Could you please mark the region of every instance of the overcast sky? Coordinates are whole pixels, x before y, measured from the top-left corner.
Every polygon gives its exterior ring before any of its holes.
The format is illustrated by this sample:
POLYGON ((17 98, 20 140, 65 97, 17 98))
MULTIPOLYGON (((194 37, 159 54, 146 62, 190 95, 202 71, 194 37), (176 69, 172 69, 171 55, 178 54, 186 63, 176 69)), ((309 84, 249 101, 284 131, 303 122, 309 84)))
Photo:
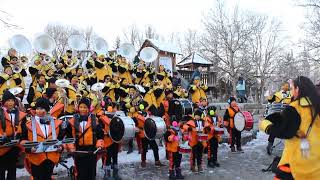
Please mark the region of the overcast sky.
MULTIPOLYGON (((110 46, 112 46, 117 35, 122 35, 125 28, 135 23, 140 29, 144 29, 145 25, 151 24, 159 34, 165 36, 173 32, 185 32, 188 28, 197 30, 201 30, 203 14, 213 7, 214 0, 123 0, 56 0, 52 1, 44 0, 0 0, 0 10, 4 10, 12 15, 11 21, 22 27, 22 30, 5 30, 2 28, 0 32, 0 47, 6 46, 9 38, 16 33, 23 34, 29 38, 32 39, 36 33, 41 32, 48 23, 53 22, 58 22, 63 24, 74 25, 80 27, 92 26, 97 34, 106 39, 110 46)), ((289 35, 295 40, 300 36, 299 26, 303 21, 304 18, 303 9, 293 6, 292 0, 238 0, 240 7, 266 14, 272 17, 276 17, 284 23, 284 27, 289 35)), ((238 2, 235 0, 225 0, 229 3, 238 2)))

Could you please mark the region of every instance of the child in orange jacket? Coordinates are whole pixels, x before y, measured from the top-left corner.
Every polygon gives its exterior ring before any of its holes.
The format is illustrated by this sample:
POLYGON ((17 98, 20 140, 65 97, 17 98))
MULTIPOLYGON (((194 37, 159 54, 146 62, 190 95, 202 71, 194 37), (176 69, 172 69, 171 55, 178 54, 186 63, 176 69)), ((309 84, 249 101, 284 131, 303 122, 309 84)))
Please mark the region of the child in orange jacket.
POLYGON ((188 138, 189 142, 188 144, 192 149, 192 153, 190 159, 191 166, 191 170, 194 172, 196 172, 195 167, 195 160, 197 160, 197 162, 198 172, 202 172, 203 170, 201 163, 202 163, 202 156, 205 145, 206 147, 206 142, 204 141, 199 141, 198 137, 198 133, 203 133, 204 127, 204 122, 202 118, 201 120, 202 112, 200 109, 196 110, 194 114, 194 118, 188 121, 187 122, 187 123, 183 125, 183 128, 184 132, 188 132, 189 134, 188 138))
POLYGON ((207 140, 208 148, 208 155, 207 153, 208 161, 208 167, 215 168, 213 167, 218 167, 221 165, 217 162, 218 144, 221 138, 221 134, 225 133, 224 132, 222 126, 223 128, 223 123, 221 117, 219 117, 216 113, 216 109, 218 109, 214 106, 211 106, 207 108, 205 114, 207 115, 204 117, 205 123, 205 130, 208 135, 208 142, 207 140))
POLYGON ((166 132, 164 136, 165 138, 166 144, 166 148, 168 152, 169 160, 169 178, 170 180, 179 179, 184 179, 184 178, 181 173, 181 169, 180 167, 182 156, 183 155, 179 153, 179 143, 181 136, 181 134, 179 126, 177 122, 175 121, 173 121, 171 126, 170 127, 166 132))

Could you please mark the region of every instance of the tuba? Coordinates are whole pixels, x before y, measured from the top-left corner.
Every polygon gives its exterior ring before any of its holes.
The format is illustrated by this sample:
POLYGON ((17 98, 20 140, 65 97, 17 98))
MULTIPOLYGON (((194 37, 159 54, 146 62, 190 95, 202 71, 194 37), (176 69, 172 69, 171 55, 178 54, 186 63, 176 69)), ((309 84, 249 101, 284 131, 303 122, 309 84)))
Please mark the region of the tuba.
POLYGON ((86 47, 86 43, 84 37, 80 35, 71 35, 68 39, 68 45, 73 49, 77 51, 81 51, 85 49, 86 47))
POLYGON ((149 62, 151 62, 155 61, 158 57, 158 53, 154 48, 150 47, 146 47, 142 49, 140 53, 140 57, 143 61, 151 63, 149 62))
POLYGON ((135 49, 133 45, 129 43, 125 43, 121 45, 117 50, 117 54, 120 55, 130 61, 134 59, 136 53, 135 49))
POLYGON ((109 47, 108 44, 103 38, 99 37, 98 38, 97 37, 93 43, 93 48, 95 52, 99 55, 101 54, 108 55, 108 51, 109 47))
POLYGON ((9 41, 10 47, 14 49, 20 53, 24 54, 28 54, 32 52, 32 46, 29 40, 24 36, 20 34, 16 34, 18 35, 14 35, 12 38, 11 37, 9 41))
POLYGON ((56 44, 55 41, 52 37, 45 33, 42 34, 36 37, 33 44, 35 49, 38 53, 47 54, 45 55, 53 53, 52 52, 56 48, 56 44))

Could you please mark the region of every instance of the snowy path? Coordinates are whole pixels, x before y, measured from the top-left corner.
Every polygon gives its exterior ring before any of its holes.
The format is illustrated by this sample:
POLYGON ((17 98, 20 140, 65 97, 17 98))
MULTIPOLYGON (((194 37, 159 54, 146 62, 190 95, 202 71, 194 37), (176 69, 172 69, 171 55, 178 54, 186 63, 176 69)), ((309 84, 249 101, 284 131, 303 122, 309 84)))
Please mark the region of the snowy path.
MULTIPOLYGON (((261 170, 267 167, 274 157, 266 155, 265 149, 267 142, 267 138, 268 136, 262 133, 258 133, 257 138, 246 145, 243 148, 245 152, 241 154, 231 154, 229 148, 226 144, 221 144, 219 148, 219 160, 221 167, 213 169, 206 167, 206 159, 205 162, 205 172, 200 174, 195 174, 189 171, 189 157, 186 155, 183 156, 182 169, 184 176, 188 179, 195 179, 204 180, 208 179, 213 180, 221 180, 219 179, 228 180, 269 180, 273 178, 272 173, 263 173, 261 170)), ((120 174, 124 180, 137 179, 153 180, 168 179, 168 166, 160 168, 154 166, 152 150, 147 153, 147 168, 140 168, 140 156, 135 150, 133 154, 128 155, 124 152, 119 153, 119 160, 120 174)), ((58 174, 55 179, 68 179, 65 168, 60 166, 54 170, 58 174)), ((101 169, 101 161, 99 161, 97 168, 97 179, 102 179, 103 175, 103 171, 101 169)), ((17 173, 20 178, 18 179, 29 179, 25 176, 28 176, 24 169, 20 169, 17 173)), ((165 154, 162 146, 159 151, 162 162, 168 165, 168 161, 165 160, 165 154)), ((68 164, 72 164, 72 160, 70 160, 68 164)), ((204 157, 205 160, 206 155, 204 157)))

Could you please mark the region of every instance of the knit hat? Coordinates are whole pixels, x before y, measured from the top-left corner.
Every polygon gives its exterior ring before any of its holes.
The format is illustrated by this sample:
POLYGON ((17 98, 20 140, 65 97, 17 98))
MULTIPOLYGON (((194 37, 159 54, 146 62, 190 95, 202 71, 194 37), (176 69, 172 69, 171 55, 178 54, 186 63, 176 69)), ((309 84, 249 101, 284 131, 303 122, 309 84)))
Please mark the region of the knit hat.
POLYGON ((5 90, 7 91, 4 91, 4 93, 2 97, 2 103, 4 104, 7 100, 11 99, 15 99, 15 97, 9 90, 5 90))
POLYGON ((230 105, 232 101, 236 101, 236 100, 234 97, 230 97, 227 102, 228 102, 230 105))
POLYGON ((202 115, 202 111, 199 109, 198 109, 194 112, 194 116, 197 115, 201 117, 202 115))
POLYGON ((89 109, 91 104, 91 103, 90 99, 86 98, 82 98, 79 102, 79 106, 81 104, 85 104, 89 109))
POLYGON ((50 110, 50 103, 48 99, 44 98, 40 97, 42 98, 38 98, 36 101, 35 107, 36 109, 39 108, 39 107, 45 109, 48 113, 50 110))
POLYGON ((169 94, 173 94, 173 91, 170 89, 166 89, 165 92, 165 96, 168 96, 169 94))
POLYGON ((56 88, 47 88, 45 91, 45 93, 47 97, 47 98, 51 98, 53 95, 57 90, 56 88))

